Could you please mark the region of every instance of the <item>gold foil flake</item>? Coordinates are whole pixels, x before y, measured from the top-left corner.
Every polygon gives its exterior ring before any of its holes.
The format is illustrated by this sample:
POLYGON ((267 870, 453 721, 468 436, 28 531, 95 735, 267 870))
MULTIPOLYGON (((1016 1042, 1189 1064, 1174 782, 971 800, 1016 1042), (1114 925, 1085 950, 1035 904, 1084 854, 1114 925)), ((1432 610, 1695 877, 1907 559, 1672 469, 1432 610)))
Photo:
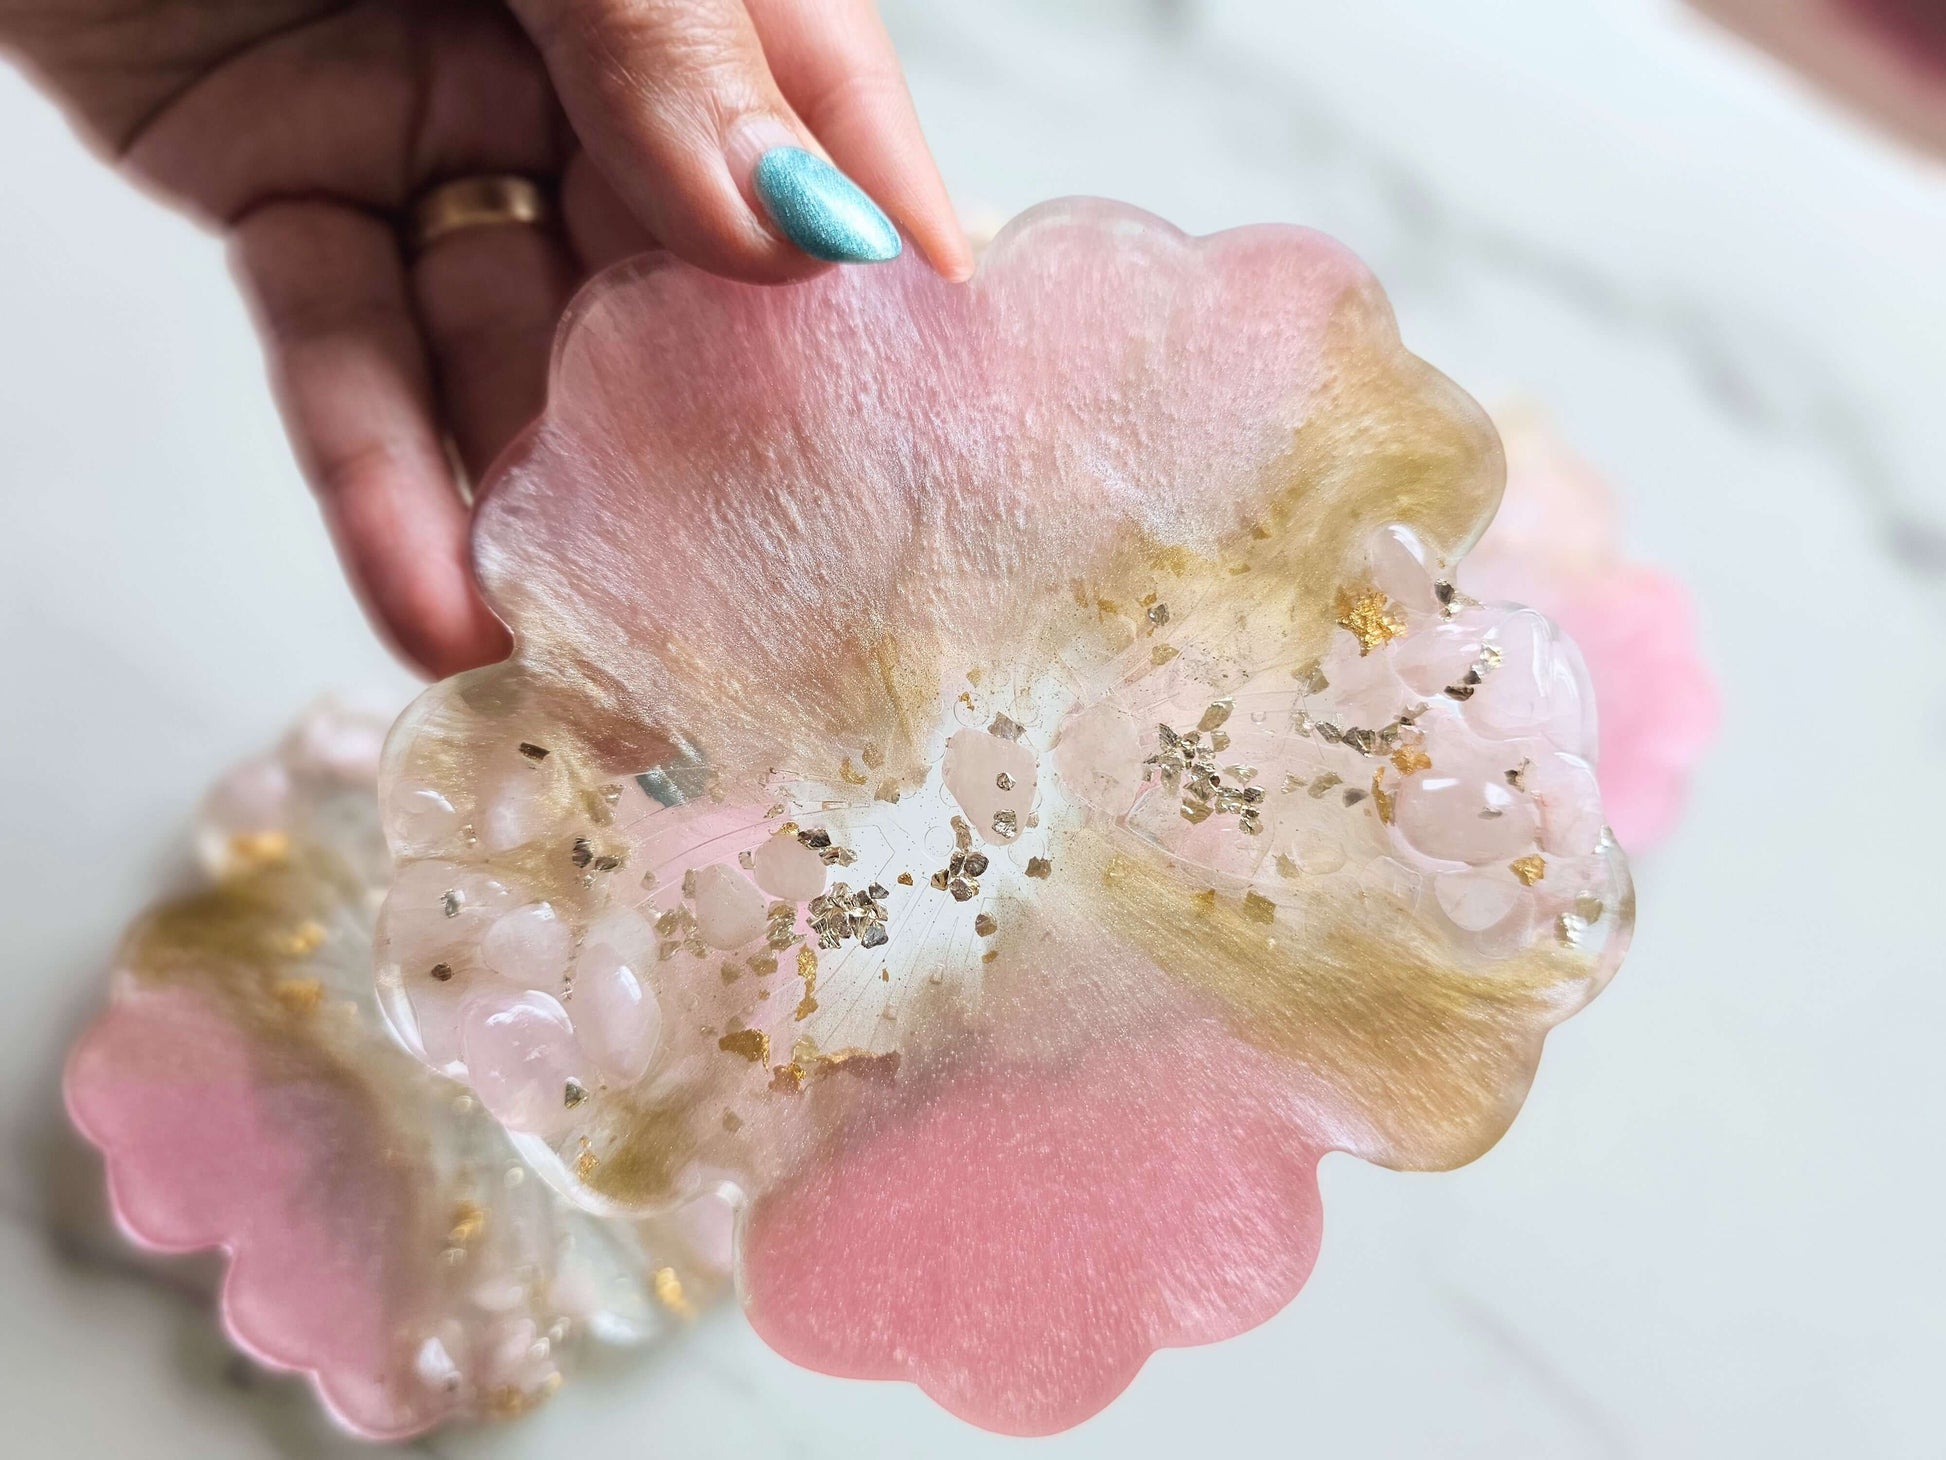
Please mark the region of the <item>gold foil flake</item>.
POLYGON ((652 1286, 657 1300, 682 1320, 692 1320, 695 1316, 695 1309, 685 1295, 682 1283, 673 1268, 665 1266, 656 1269, 652 1276, 652 1286))
POLYGON ((983 937, 990 936, 997 931, 998 924, 995 918, 989 913, 983 912, 976 916, 974 926, 975 933, 983 937))
POLYGON ((1383 787, 1384 766, 1374 769, 1371 783, 1370 792, 1377 814, 1382 824, 1389 825, 1393 823, 1395 814, 1394 799, 1383 787))
POLYGON ((1563 946, 1571 949, 1579 946, 1588 925, 1583 919, 1573 913, 1562 913, 1555 919, 1555 931, 1558 942, 1563 946))
POLYGON ((585 838, 574 838, 570 853, 570 859, 577 868, 586 869, 594 859, 594 853, 590 842, 585 838))
POLYGON ((1023 737, 1025 727, 1004 713, 997 713, 988 725, 988 733, 1003 739, 1017 742, 1023 737))
POLYGON ((982 963, 991 963, 997 960, 999 956, 999 950, 990 948, 982 953, 981 959, 982 963))
POLYGON ((890 977, 889 968, 881 968, 880 980, 884 982, 890 982, 890 977))
POLYGON ((578 1079, 570 1078, 565 1083, 563 1101, 565 1108, 574 1109, 589 1100, 589 1091, 578 1079))
POLYGON ((1207 732, 1216 730, 1227 722, 1234 710, 1234 700, 1230 697, 1225 697, 1209 704, 1201 715, 1196 728, 1200 731, 1207 732))
POLYGON ((1025 875, 1030 878, 1045 879, 1051 875, 1052 865, 1051 861, 1045 857, 1033 856, 1028 859, 1025 869, 1025 875))
POLYGON ((517 745, 518 753, 532 762, 538 763, 545 760, 551 752, 546 748, 531 742, 523 741, 517 745))
POLYGON ((818 828, 797 829, 795 835, 800 844, 816 852, 826 866, 851 866, 856 860, 856 854, 852 850, 835 845, 828 831, 818 828))
POLYGON ((1275 855, 1274 864, 1279 875, 1288 880, 1295 880, 1300 874, 1300 870, 1296 862, 1286 853, 1281 852, 1275 855))
POLYGON ((951 819, 951 823, 954 833, 956 847, 964 852, 972 847, 972 834, 970 825, 960 816, 956 814, 951 819))
POLYGON ((574 1163, 574 1168, 577 1178, 584 1182, 590 1180, 599 1165, 598 1159, 592 1150, 584 1144, 574 1163))
POLYGON ((1171 611, 1167 603, 1157 602, 1148 608, 1146 616, 1148 623, 1155 629, 1159 629, 1170 623, 1171 611))
POLYGON ((762 1064, 768 1061, 770 1049, 769 1035, 762 1030, 740 1029, 725 1034, 717 1041, 719 1049, 742 1057, 755 1064, 762 1064))
POLYGON ((855 938, 868 949, 883 946, 888 940, 886 899, 890 892, 875 882, 863 890, 853 891, 845 882, 836 882, 827 892, 812 900, 807 909, 808 919, 822 949, 836 949, 848 938, 855 938))
POLYGON ((1519 858, 1510 863, 1510 869, 1523 885, 1530 887, 1544 879, 1546 872, 1546 865, 1540 854, 1530 854, 1519 858))
POLYGON ((886 757, 884 750, 875 742, 868 742, 861 748, 860 758, 865 766, 870 769, 881 769, 885 763, 886 757))
POLYGON ((936 890, 947 891, 949 884, 948 874, 943 868, 934 872, 929 879, 929 885, 936 890))
POLYGON ((839 769, 840 780, 846 785, 855 786, 864 786, 869 778, 855 764, 848 755, 843 760, 839 769))
POLYGON ((744 1122, 733 1110, 725 1110, 722 1117, 721 1124, 726 1133, 734 1136, 742 1129, 744 1122))
POLYGON ((1245 893, 1242 903, 1243 913, 1253 921, 1263 924, 1269 924, 1275 921, 1277 913, 1277 903, 1252 890, 1245 893))
POLYGON ((1314 800, 1319 800, 1333 788, 1342 784, 1342 777, 1335 772, 1327 771, 1312 780, 1308 787, 1308 795, 1314 800))
POLYGON ((1001 771, 996 776, 995 780, 996 788, 1002 791, 1012 791, 1016 783, 1014 777, 1007 772, 1001 771))
POLYGON ((1210 706, 1199 729, 1181 733, 1166 724, 1157 724, 1157 752, 1145 759, 1145 779, 1159 779, 1164 788, 1180 796, 1179 815, 1190 824, 1200 824, 1214 814, 1237 814, 1241 831, 1253 835, 1261 832, 1260 804, 1266 795, 1261 787, 1242 784, 1257 775, 1253 767, 1232 767, 1219 771, 1214 755, 1229 744, 1227 733, 1211 727, 1210 721, 1220 724, 1234 707, 1227 699, 1210 706), (1203 741, 1207 730, 1209 743, 1203 741))
POLYGON ((1583 892, 1576 896, 1574 904, 1575 913, 1590 925, 1599 921, 1605 909, 1602 901, 1591 893, 1583 892))
POLYGON ((777 959, 773 953, 763 953, 750 956, 746 961, 748 968, 759 977, 765 977, 775 973, 778 965, 777 959))
POLYGON ((1391 754, 1391 763, 1403 778, 1432 767, 1432 759, 1423 748, 1417 745, 1402 745, 1391 754))
POLYGON ((1357 592, 1341 592, 1337 601, 1337 623, 1353 634, 1359 644, 1361 657, 1405 633, 1407 627, 1403 616, 1382 591, 1365 589, 1357 592))
POLYGON ((1179 656, 1181 651, 1171 645, 1158 643, 1152 647, 1150 653, 1152 667, 1160 667, 1167 664, 1179 656))
POLYGON ((1320 660, 1314 659, 1307 663, 1299 666, 1292 671, 1293 678, 1297 680, 1300 693, 1307 695, 1322 694, 1329 686, 1329 681, 1322 670, 1320 660))
POLYGON ((774 803, 768 807, 764 813, 764 820, 772 819, 783 814, 785 810, 783 803, 774 803))
POLYGON ((899 885, 909 887, 914 886, 914 878, 910 871, 904 871, 899 874, 895 880, 899 885))
POLYGON ((806 1078, 805 1068, 797 1061, 773 1066, 770 1088, 774 1093, 789 1094, 797 1094, 803 1089, 806 1078))
POLYGON ((1004 840, 1012 840, 1019 835, 1018 814, 1012 810, 1000 810, 995 813, 992 820, 992 828, 995 834, 1004 840))
POLYGON ((444 983, 451 980, 454 976, 455 971, 449 963, 440 962, 433 965, 429 972, 429 976, 435 981, 444 983))
POLYGON ((804 1021, 820 1006, 815 996, 818 972, 818 961, 816 953, 808 944, 799 949, 797 960, 797 974, 803 984, 803 994, 793 1013, 794 1021, 804 1021))

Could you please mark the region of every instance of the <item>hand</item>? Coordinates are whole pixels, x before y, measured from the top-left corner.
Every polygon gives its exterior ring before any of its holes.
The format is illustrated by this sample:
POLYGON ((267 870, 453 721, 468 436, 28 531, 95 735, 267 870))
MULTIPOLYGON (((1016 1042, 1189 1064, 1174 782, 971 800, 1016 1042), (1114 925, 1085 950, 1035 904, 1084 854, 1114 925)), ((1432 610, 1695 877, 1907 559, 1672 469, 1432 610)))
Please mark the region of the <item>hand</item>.
POLYGON ((466 552, 467 509, 453 461, 474 480, 540 407, 552 333, 566 298, 595 269, 656 244, 726 276, 782 282, 822 268, 768 223, 750 181, 758 156, 779 143, 826 152, 900 224, 941 274, 963 279, 972 262, 871 0, 228 0, 0 0, 0 42, 26 60, 95 143, 162 195, 230 234, 233 264, 254 306, 286 425, 351 579, 376 622, 415 664, 439 676, 504 656, 508 639, 477 594, 466 552), (556 187, 559 227, 480 227, 449 234, 411 260, 401 252, 399 218, 427 187, 459 176, 519 173, 556 187))

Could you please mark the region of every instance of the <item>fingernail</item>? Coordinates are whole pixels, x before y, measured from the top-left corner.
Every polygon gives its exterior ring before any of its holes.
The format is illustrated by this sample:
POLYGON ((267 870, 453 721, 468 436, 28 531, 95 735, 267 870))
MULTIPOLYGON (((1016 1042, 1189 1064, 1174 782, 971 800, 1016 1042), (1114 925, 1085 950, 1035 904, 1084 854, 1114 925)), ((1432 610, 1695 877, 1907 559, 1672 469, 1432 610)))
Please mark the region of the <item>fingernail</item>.
POLYGON ((888 218, 857 185, 831 164, 798 146, 772 147, 759 158, 752 175, 752 188, 764 209, 790 242, 809 256, 828 262, 845 263, 885 262, 900 256, 902 239, 888 218))

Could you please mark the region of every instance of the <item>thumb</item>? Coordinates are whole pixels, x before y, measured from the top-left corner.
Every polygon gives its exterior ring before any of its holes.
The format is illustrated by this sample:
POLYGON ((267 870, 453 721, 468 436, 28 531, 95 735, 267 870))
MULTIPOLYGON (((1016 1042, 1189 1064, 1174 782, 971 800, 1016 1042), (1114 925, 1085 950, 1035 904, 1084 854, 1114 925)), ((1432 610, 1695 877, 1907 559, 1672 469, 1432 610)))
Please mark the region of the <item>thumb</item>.
POLYGON ((800 155, 817 147, 778 89, 742 0, 511 0, 512 8, 540 51, 581 144, 619 197, 666 248, 700 266, 732 277, 768 283, 806 274, 833 257, 863 261, 896 255, 899 237, 873 203, 830 165, 800 155), (816 250, 818 239, 802 234, 803 210, 821 207, 835 212, 864 243, 851 253, 816 250), (780 178, 790 185, 780 199, 774 184, 780 178))

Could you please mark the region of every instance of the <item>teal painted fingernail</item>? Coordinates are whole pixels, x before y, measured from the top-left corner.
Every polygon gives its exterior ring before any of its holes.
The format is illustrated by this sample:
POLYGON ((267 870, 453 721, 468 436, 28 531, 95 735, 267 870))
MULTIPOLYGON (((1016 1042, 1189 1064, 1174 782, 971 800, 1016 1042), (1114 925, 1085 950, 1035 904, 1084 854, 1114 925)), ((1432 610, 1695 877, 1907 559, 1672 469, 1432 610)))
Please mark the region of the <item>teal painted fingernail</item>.
POLYGON ((753 172, 753 188, 768 214, 793 245, 814 258, 835 263, 884 262, 898 257, 903 247, 900 236, 888 218, 859 187, 834 166, 806 150, 789 146, 772 148, 760 157, 753 172))

